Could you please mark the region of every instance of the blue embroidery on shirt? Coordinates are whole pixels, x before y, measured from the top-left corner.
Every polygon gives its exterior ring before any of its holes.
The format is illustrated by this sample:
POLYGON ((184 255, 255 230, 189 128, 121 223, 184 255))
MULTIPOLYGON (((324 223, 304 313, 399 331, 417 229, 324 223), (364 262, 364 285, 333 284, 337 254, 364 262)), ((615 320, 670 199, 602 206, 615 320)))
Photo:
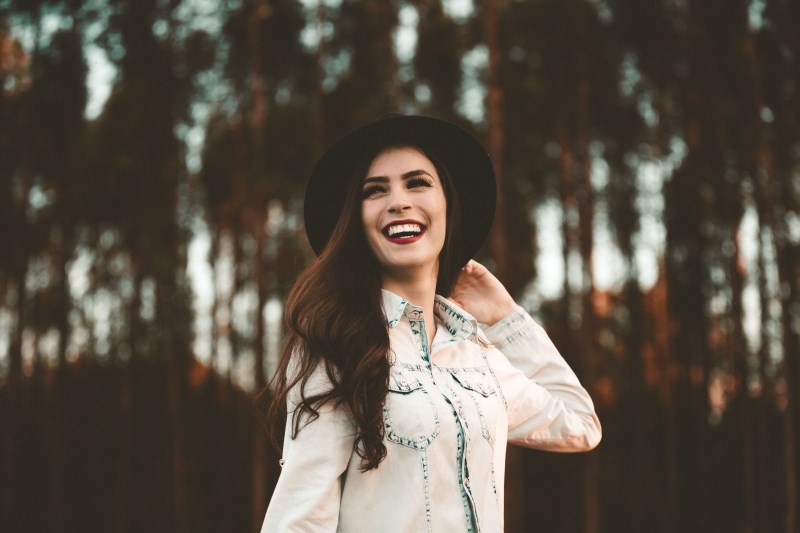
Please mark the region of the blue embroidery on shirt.
MULTIPOLYGON (((437 384, 432 372, 431 353, 422 309, 388 291, 384 291, 387 324, 391 328, 395 327, 403 317, 407 318, 422 364, 393 363, 394 367, 414 371, 424 371, 432 380, 433 388, 438 391, 449 405, 455 422, 457 447, 455 456, 458 476, 458 485, 460 489, 468 533, 480 532, 475 502, 470 488, 468 454, 470 439, 468 423, 460 397, 450 384, 437 384)), ((397 434, 393 427, 388 405, 384 407, 385 430, 388 439, 402 445, 420 450, 424 478, 427 530, 432 531, 430 491, 428 476, 427 448, 439 433, 438 413, 425 384, 415 381, 403 383, 393 381, 390 390, 397 393, 424 394, 430 403, 435 417, 435 430, 431 436, 422 435, 413 439, 397 434)), ((436 343, 436 349, 468 339, 475 340, 477 332, 477 321, 445 299, 437 296, 434 309, 436 317, 452 337, 436 343)), ((451 373, 456 372, 475 373, 469 396, 476 394, 484 396, 494 394, 494 390, 486 380, 486 370, 479 368, 464 368, 458 369, 442 368, 451 373)), ((476 403, 483 437, 493 445, 493 439, 480 406, 476 403)), ((494 470, 492 465, 492 488, 497 499, 494 470)))
POLYGON ((428 462, 427 452, 423 450, 421 454, 421 459, 423 471, 424 483, 425 508, 426 510, 426 527, 427 533, 432 533, 432 513, 430 491, 429 481, 428 462))

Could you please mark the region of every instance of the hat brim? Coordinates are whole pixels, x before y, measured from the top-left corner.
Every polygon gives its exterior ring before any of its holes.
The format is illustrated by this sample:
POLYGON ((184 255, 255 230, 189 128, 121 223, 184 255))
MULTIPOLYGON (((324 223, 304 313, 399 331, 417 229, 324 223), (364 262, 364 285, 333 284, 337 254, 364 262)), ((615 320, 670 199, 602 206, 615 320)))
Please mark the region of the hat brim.
POLYGON ((351 132, 332 145, 318 160, 311 173, 305 196, 304 215, 306 233, 313 250, 318 256, 324 249, 340 216, 350 180, 354 178, 357 164, 384 147, 396 144, 407 144, 419 146, 435 155, 446 167, 455 185, 462 213, 462 261, 463 265, 476 254, 489 232, 495 211, 496 197, 495 175, 490 157, 479 141, 464 129, 448 122, 428 116, 403 116, 399 115, 378 119, 351 132))

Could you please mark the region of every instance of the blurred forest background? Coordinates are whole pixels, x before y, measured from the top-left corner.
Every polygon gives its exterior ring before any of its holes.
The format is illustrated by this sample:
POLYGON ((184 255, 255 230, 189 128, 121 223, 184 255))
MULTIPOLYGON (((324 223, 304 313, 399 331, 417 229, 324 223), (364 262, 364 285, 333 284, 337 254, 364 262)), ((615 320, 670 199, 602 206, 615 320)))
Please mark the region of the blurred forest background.
POLYGON ((388 111, 431 114, 459 123, 484 140, 498 168, 500 195, 497 222, 481 258, 543 324, 594 397, 604 426, 604 441, 593 454, 563 456, 513 448, 508 458, 507 531, 799 532, 800 433, 800 1, 785 0, 0 0, 0 531, 256 531, 280 469, 252 403, 254 394, 269 379, 281 337, 282 303, 297 273, 312 257, 302 230, 302 194, 311 163, 326 145, 351 129, 388 111))

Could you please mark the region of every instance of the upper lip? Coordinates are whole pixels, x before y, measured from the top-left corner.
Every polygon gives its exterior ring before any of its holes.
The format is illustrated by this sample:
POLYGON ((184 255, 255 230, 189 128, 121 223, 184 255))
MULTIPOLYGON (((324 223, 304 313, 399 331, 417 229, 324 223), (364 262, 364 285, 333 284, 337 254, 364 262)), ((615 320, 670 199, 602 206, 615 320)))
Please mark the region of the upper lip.
POLYGON ((415 224, 420 226, 423 230, 427 227, 421 222, 413 219, 404 219, 400 220, 395 220, 391 221, 384 226, 381 231, 385 234, 387 234, 389 227, 396 225, 409 224, 415 224))

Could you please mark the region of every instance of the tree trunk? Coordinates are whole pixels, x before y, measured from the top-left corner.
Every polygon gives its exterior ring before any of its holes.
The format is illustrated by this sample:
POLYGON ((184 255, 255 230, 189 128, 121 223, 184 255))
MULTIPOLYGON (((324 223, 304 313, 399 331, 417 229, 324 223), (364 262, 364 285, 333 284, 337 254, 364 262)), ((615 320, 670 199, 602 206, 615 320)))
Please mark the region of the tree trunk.
POLYGON ((26 326, 27 305, 26 282, 28 271, 28 257, 29 251, 25 237, 28 226, 26 212, 33 175, 28 171, 23 171, 23 182, 18 196, 14 221, 16 226, 11 238, 11 251, 14 255, 13 287, 16 294, 16 309, 17 319, 10 338, 8 357, 9 363, 5 386, 8 397, 6 404, 5 431, 3 446, 3 469, 6 486, 3 491, 3 514, 7 531, 16 531, 17 517, 15 511, 18 504, 16 499, 18 476, 18 454, 21 430, 20 425, 20 413, 22 406, 22 388, 23 384, 22 365, 23 336, 26 326))
MULTIPOLYGON (((749 3, 741 0, 736 5, 740 20, 740 50, 743 60, 746 91, 743 93, 751 99, 746 103, 747 115, 747 128, 743 144, 750 173, 754 181, 760 223, 769 229, 777 260, 778 286, 790 288, 787 296, 776 295, 781 301, 781 320, 783 332, 783 351, 782 374, 787 380, 789 401, 783 415, 784 453, 784 496, 786 503, 784 526, 786 532, 797 531, 797 511, 798 507, 797 486, 797 469, 795 461, 795 418, 791 417, 796 406, 792 400, 793 391, 791 377, 786 371, 791 368, 793 358, 797 357, 797 352, 792 350, 792 330, 791 321, 792 285, 796 286, 788 267, 793 263, 785 261, 790 252, 783 237, 784 223, 780 201, 776 201, 774 177, 775 169, 773 154, 767 139, 761 111, 765 107, 761 82, 761 71, 753 35, 746 25, 749 3)), ((767 316, 769 308, 762 306, 762 313, 767 316)))
MULTIPOLYGON (((265 313, 267 294, 265 283, 265 242, 268 237, 265 233, 269 210, 265 207, 261 217, 257 218, 254 237, 256 241, 256 248, 254 274, 257 287, 258 302, 256 313, 256 336, 254 344, 254 367, 255 387, 256 391, 262 391, 266 386, 264 362, 265 354, 265 313)), ((264 431, 256 424, 253 445, 253 476, 252 480, 253 498, 252 504, 253 522, 253 530, 257 531, 263 518, 268 500, 266 483, 267 473, 267 444, 264 431)))
POLYGON ((115 491, 115 499, 116 505, 115 518, 116 532, 121 533, 126 533, 130 531, 132 516, 131 510, 133 478, 133 455, 136 448, 134 414, 136 379, 140 357, 138 344, 142 334, 139 316, 143 278, 140 266, 136 259, 138 252, 134 251, 133 271, 134 283, 133 296, 128 307, 128 321, 129 325, 128 342, 130 353, 130 358, 122 369, 122 376, 119 399, 120 427, 118 446, 117 471, 115 491))
POLYGON ((751 533, 756 531, 756 512, 755 508, 756 494, 756 473, 754 433, 754 403, 750 397, 748 389, 749 355, 744 337, 742 333, 743 313, 742 293, 744 284, 743 274, 738 267, 745 264, 738 246, 737 247, 730 273, 732 296, 732 313, 735 329, 731 344, 733 366, 735 374, 743 385, 732 407, 736 409, 735 413, 738 417, 741 444, 739 444, 742 482, 742 529, 743 533, 751 533))
POLYGON ((322 86, 325 75, 324 64, 327 59, 327 53, 324 28, 327 16, 325 1, 319 1, 315 13, 315 24, 319 39, 314 54, 313 73, 314 77, 313 110, 312 118, 313 130, 312 154, 314 158, 323 152, 327 143, 326 135, 327 125, 325 103, 325 94, 322 86))
POLYGON ((5 388, 7 392, 3 460, 5 486, 3 492, 3 512, 6 531, 16 531, 17 519, 15 512, 18 503, 14 495, 17 493, 18 473, 18 466, 17 454, 19 450, 20 428, 20 413, 22 405, 22 337, 25 326, 25 316, 27 309, 27 305, 25 289, 25 280, 27 276, 27 261, 22 261, 26 256, 21 244, 17 248, 19 255, 20 263, 14 279, 14 286, 17 296, 17 321, 14 328, 9 346, 9 364, 5 388))
MULTIPOLYGON (((250 28, 250 40, 253 77, 252 90, 251 128, 252 142, 252 183, 259 183, 266 179, 265 172, 266 166, 262 155, 264 151, 264 130, 267 113, 266 92, 263 68, 261 27, 270 7, 264 0, 256 0, 250 28)), ((257 289, 256 332, 253 349, 255 386, 257 391, 265 388, 264 355, 265 338, 264 323, 264 312, 266 305, 266 290, 264 282, 264 255, 265 231, 268 215, 268 205, 257 205, 252 207, 253 211, 250 221, 253 226, 251 231, 256 243, 255 263, 253 270, 257 289)), ((253 531, 258 531, 264 516, 267 502, 266 487, 266 457, 267 449, 264 431, 257 428, 253 433, 252 501, 251 507, 253 531)), ((266 196, 255 195, 259 201, 266 203, 266 196)))
MULTIPOLYGON (((594 306, 597 296, 593 275, 594 194, 591 180, 592 164, 589 146, 591 138, 589 101, 591 94, 588 59, 585 51, 580 51, 578 57, 579 78, 577 88, 575 105, 576 139, 577 150, 580 160, 580 184, 576 193, 579 215, 579 226, 578 235, 582 267, 582 294, 583 300, 581 306, 582 325, 581 344, 581 379, 591 394, 595 391, 598 354, 599 348, 597 344, 599 325, 594 306)), ((585 520, 584 525, 584 533, 598 533, 600 524, 599 479, 598 455, 595 453, 588 456, 584 489, 585 520)))
POLYGON ((500 82, 501 54, 498 37, 500 26, 499 0, 484 0, 485 28, 486 44, 489 55, 489 72, 487 106, 488 138, 488 151, 492 159, 496 178, 497 197, 495 218, 490 236, 491 253, 496 265, 495 273, 500 280, 507 284, 512 281, 506 224, 504 167, 503 163, 505 142, 505 134, 503 118, 503 89, 500 82))
MULTIPOLYGON (((174 280, 160 279, 156 290, 158 323, 160 327, 160 347, 166 359, 168 407, 171 433, 172 479, 172 490, 174 521, 171 529, 179 533, 189 532, 189 513, 186 481, 184 411, 185 397, 185 369, 183 348, 175 338, 176 329, 179 325, 175 319, 173 296, 177 293, 174 280)), ((177 269, 170 269, 174 276, 177 269)))
MULTIPOLYGON (((782 365, 781 374, 787 382, 786 404, 782 414, 784 440, 783 445, 785 480, 784 484, 785 500, 784 533, 792 533, 798 531, 798 510, 800 498, 798 491, 798 457, 800 453, 797 442, 798 420, 800 416, 800 343, 793 327, 791 313, 784 310, 783 319, 784 358, 782 365)), ((779 259, 783 272, 791 272, 792 268, 797 269, 798 259, 795 246, 787 246, 779 259)), ((785 308, 792 303, 796 304, 800 293, 797 276, 789 276, 788 289, 785 308)))
MULTIPOLYGON (((168 415, 170 431, 173 520, 170 529, 178 533, 186 533, 192 529, 192 516, 188 504, 188 493, 186 455, 186 393, 189 356, 186 336, 184 332, 187 325, 182 319, 183 296, 180 277, 186 266, 181 261, 182 245, 177 236, 177 227, 173 224, 163 230, 162 237, 153 253, 161 253, 163 259, 155 273, 156 289, 156 324, 158 324, 158 350, 164 359, 166 368, 166 394, 168 405, 168 415)), ((177 192, 176 181, 169 181, 167 186, 174 196, 177 192)), ((168 212, 174 212, 174 203, 168 212)))
POLYGON ((62 206, 59 211, 59 218, 61 222, 61 238, 58 244, 57 261, 59 274, 57 290, 60 303, 56 319, 59 336, 58 345, 56 374, 51 397, 50 423, 53 434, 50 455, 52 474, 53 505, 51 522, 54 533, 66 530, 66 467, 64 453, 66 442, 66 429, 64 421, 66 416, 65 407, 68 401, 66 389, 68 374, 66 354, 70 336, 69 313, 72 301, 69 290, 68 263, 73 247, 73 236, 72 225, 67 214, 68 206, 62 206))

